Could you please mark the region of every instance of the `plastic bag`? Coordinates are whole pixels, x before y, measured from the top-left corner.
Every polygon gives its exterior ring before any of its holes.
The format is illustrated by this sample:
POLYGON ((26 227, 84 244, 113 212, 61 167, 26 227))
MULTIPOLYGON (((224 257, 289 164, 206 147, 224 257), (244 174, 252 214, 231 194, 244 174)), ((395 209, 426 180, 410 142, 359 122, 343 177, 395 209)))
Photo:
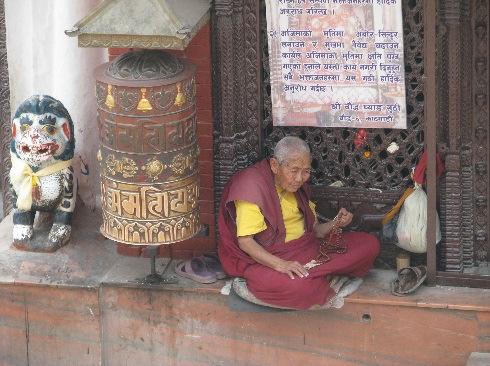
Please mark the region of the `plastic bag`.
MULTIPOLYGON (((425 253, 427 249, 426 230, 427 232, 427 196, 421 185, 416 183, 413 191, 405 200, 399 214, 396 230, 396 234, 398 239, 397 245, 406 250, 415 253, 425 253)), ((439 218, 436 211, 436 244, 440 242, 441 236, 439 218)))

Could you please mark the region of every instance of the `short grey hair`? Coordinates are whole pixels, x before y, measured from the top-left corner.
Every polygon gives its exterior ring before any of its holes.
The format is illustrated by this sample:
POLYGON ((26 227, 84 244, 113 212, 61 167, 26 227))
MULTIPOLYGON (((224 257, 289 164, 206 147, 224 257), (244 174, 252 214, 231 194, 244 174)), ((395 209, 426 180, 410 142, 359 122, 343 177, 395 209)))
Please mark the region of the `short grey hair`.
POLYGON ((281 165, 286 162, 290 155, 294 153, 302 153, 311 154, 310 149, 308 145, 305 141, 298 137, 294 136, 286 136, 279 141, 276 145, 274 149, 273 156, 278 162, 281 165))

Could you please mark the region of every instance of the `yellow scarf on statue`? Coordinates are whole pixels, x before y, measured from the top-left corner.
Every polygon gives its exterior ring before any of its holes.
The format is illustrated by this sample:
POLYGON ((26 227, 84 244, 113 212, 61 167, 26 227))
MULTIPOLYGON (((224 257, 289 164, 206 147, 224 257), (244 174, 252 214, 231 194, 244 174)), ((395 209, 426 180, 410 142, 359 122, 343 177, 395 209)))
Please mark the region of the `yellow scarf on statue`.
POLYGON ((31 210, 32 204, 32 190, 40 185, 40 177, 51 175, 72 165, 72 159, 65 161, 59 161, 51 165, 36 172, 33 172, 30 166, 11 152, 12 167, 10 171, 10 181, 17 195, 17 200, 16 204, 18 209, 23 210, 31 210))

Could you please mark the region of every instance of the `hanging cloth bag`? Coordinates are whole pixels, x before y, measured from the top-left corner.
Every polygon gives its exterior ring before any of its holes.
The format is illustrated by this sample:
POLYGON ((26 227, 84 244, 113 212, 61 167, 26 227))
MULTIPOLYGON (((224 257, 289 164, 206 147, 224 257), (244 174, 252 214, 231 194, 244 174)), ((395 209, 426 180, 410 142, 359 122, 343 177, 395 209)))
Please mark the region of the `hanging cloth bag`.
MULTIPOLYGON (((417 253, 425 253, 427 250, 427 241, 426 237, 427 225, 427 196, 422 186, 425 179, 425 172, 427 164, 427 153, 424 151, 418 164, 414 171, 412 179, 414 180, 414 191, 406 197, 401 208, 397 222, 396 233, 398 240, 396 245, 410 252, 417 253)), ((440 242, 441 237, 439 217, 436 211, 436 244, 440 242)), ((441 175, 444 168, 443 163, 438 154, 436 157, 437 176, 441 175)))

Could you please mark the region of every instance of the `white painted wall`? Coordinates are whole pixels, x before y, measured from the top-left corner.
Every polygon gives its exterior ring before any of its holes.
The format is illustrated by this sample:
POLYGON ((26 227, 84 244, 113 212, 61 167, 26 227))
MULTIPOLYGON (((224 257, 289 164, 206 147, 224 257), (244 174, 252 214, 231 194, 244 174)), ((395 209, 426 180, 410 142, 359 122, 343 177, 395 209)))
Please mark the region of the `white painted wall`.
POLYGON ((5 10, 10 87, 10 99, 12 114, 23 100, 34 94, 47 94, 61 101, 70 113, 75 125, 76 152, 87 157, 90 170, 90 178, 88 183, 94 192, 99 192, 98 165, 96 158, 98 147, 98 133, 96 119, 95 82, 92 71, 100 64, 108 60, 107 49, 78 48, 78 39, 65 36, 64 31, 69 29, 99 3, 99 0, 5 0, 5 10))

